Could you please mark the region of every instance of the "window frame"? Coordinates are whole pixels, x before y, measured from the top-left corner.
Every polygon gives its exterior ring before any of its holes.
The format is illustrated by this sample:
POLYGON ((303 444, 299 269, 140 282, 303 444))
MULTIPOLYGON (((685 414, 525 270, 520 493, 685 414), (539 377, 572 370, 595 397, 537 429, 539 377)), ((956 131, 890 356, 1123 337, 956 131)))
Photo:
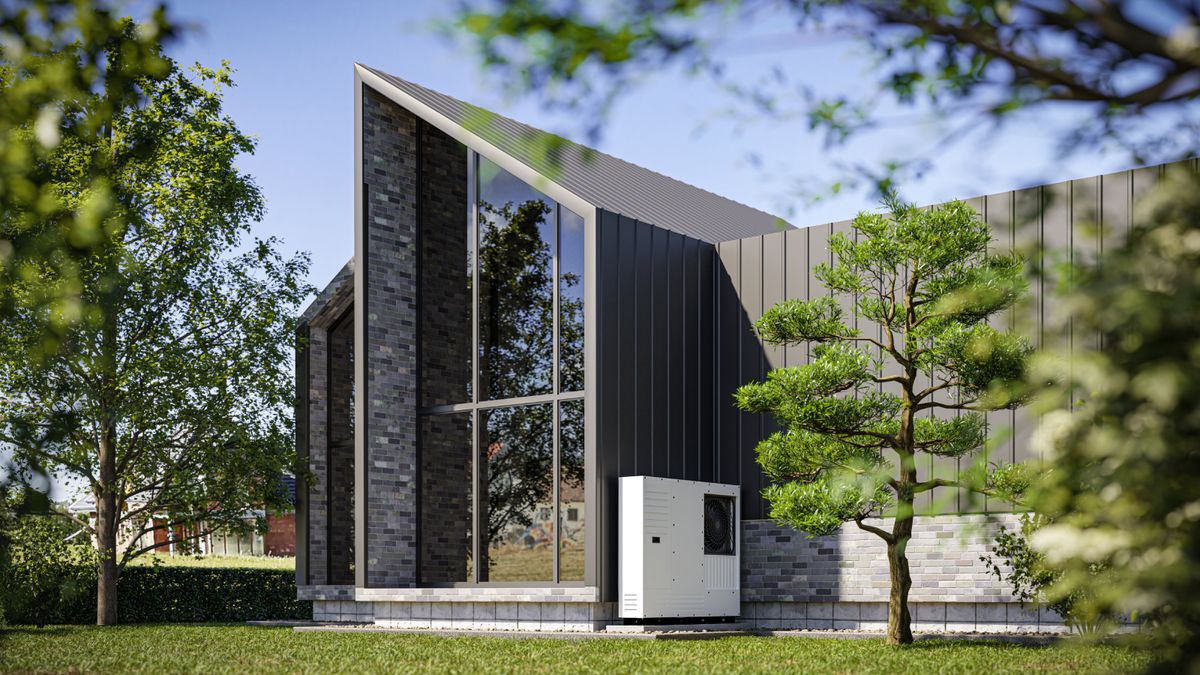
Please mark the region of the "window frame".
MULTIPOLYGON (((479 165, 482 155, 467 147, 468 213, 468 250, 471 257, 471 306, 472 342, 471 402, 418 407, 418 417, 469 412, 472 431, 471 504, 471 553, 473 562, 481 560, 481 513, 480 508, 481 490, 480 449, 485 430, 480 427, 482 411, 539 404, 551 404, 553 459, 552 520, 554 524, 553 563, 553 579, 548 581, 480 581, 478 564, 471 564, 471 580, 447 583, 424 583, 420 581, 420 543, 417 556, 418 586, 428 588, 483 587, 585 587, 589 585, 587 571, 584 580, 563 581, 561 566, 562 533, 561 528, 561 428, 562 402, 586 400, 589 381, 585 358, 584 389, 571 391, 561 391, 561 268, 562 210, 565 206, 512 173, 508 173, 554 203, 552 255, 552 335, 551 393, 503 399, 480 400, 480 285, 479 252, 480 232, 479 201, 479 165)), ((588 215, 571 212, 584 220, 584 326, 583 351, 588 351, 589 337, 587 316, 593 309, 588 301, 590 280, 586 274, 588 215)), ((585 483, 594 480, 592 464, 585 459, 585 483)), ((585 536, 586 546, 591 550, 595 540, 589 528, 585 536)), ((417 443, 420 452, 423 447, 420 430, 422 425, 417 423, 417 443)), ((583 419, 585 430, 589 420, 585 412, 583 419)), ((418 511, 425 506, 418 497, 418 511)), ((423 380, 418 376, 418 387, 423 386, 423 380)), ((423 534, 418 531, 417 538, 419 543, 423 534)), ((422 321, 417 319, 418 331, 422 321)), ((501 171, 508 170, 496 164, 501 171)), ((419 529, 421 519, 416 519, 419 529)), ((591 455, 585 450, 585 458, 591 455)))

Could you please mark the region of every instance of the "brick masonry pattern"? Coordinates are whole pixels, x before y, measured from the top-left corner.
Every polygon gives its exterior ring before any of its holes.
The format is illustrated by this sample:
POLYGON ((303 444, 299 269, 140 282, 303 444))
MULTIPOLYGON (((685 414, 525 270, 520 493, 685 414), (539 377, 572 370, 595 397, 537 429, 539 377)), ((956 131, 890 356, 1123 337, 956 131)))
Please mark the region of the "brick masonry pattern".
MULTIPOLYGON (((485 601, 473 602, 354 602, 327 595, 328 599, 314 600, 314 620, 326 622, 363 623, 392 628, 520 631, 595 631, 620 622, 614 603, 485 601)), ((1055 613, 1016 603, 912 603, 913 631, 927 633, 1066 633, 1069 629, 1055 613)), ((879 632, 886 630, 887 603, 849 602, 744 602, 739 621, 744 627, 761 630, 833 630, 879 632)))
POLYGON ((367 400, 362 401, 367 428, 365 438, 365 525, 366 550, 361 553, 367 587, 407 587, 416 583, 417 547, 416 348, 417 118, 367 87, 362 96, 362 173, 367 200, 364 222, 365 263, 356 272, 366 275, 365 310, 367 400))
MULTIPOLYGON (((885 545, 879 538, 848 523, 836 535, 813 538, 765 519, 742 522, 742 597, 744 601, 841 602, 887 602, 889 579, 885 545)), ((913 602, 1015 603, 1009 585, 989 573, 979 556, 987 554, 1000 526, 1015 527, 1017 517, 1011 514, 973 515, 917 517, 908 550, 913 583, 910 598, 913 602)), ((890 530, 890 521, 879 520, 872 523, 890 530)))

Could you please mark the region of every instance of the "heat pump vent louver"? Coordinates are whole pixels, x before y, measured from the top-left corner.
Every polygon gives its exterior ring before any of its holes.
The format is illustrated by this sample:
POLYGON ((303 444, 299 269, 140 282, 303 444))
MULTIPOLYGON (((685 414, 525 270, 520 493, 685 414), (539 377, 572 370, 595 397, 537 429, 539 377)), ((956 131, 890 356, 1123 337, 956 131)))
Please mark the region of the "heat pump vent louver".
POLYGON ((734 555, 734 501, 731 497, 712 495, 705 495, 704 500, 703 520, 704 534, 704 553, 708 555, 734 555))

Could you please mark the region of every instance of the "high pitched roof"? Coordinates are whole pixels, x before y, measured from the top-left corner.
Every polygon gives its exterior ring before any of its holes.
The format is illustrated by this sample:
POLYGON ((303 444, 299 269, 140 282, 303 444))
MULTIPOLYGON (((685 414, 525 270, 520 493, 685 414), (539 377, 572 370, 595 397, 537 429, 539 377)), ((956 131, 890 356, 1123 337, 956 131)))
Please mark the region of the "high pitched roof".
POLYGON ((372 68, 361 66, 381 79, 456 124, 485 140, 496 148, 595 206, 711 243, 770 233, 793 227, 780 218, 519 122, 490 112, 476 106, 372 68))

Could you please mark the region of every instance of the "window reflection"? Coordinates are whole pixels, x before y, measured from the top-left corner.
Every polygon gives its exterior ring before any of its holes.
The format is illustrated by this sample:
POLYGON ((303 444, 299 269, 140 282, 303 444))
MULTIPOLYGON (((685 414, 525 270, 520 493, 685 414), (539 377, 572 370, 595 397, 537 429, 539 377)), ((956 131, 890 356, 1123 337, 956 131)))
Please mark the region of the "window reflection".
POLYGON ((482 402, 584 390, 584 220, 483 157, 471 156, 476 166, 473 204, 465 189, 460 203, 475 209, 465 214, 453 208, 429 211, 422 219, 420 237, 420 406, 444 408, 422 414, 420 422, 420 583, 582 581, 585 543, 583 400, 485 409, 482 402), (555 476, 555 413, 559 411, 559 474, 555 476), (559 361, 555 373, 556 339, 559 361))
POLYGON ((555 539, 552 515, 553 485, 553 461, 552 404, 542 404, 480 411, 484 432, 480 439, 481 490, 486 491, 486 499, 480 506, 487 509, 480 520, 481 535, 485 537, 481 553, 487 562, 480 567, 480 581, 552 581, 555 539))
POLYGON ((495 400, 550 393, 552 386, 553 351, 553 250, 556 203, 488 161, 481 158, 479 198, 480 366, 480 400, 495 400))
POLYGON ((584 577, 584 557, 586 524, 583 517, 585 502, 584 419, 584 402, 580 400, 571 400, 560 403, 560 473, 559 482, 560 580, 565 581, 582 581, 584 577))
POLYGON ((560 392, 583 391, 584 385, 584 219, 566 208, 560 208, 559 302, 560 324, 559 356, 560 362, 560 392))

